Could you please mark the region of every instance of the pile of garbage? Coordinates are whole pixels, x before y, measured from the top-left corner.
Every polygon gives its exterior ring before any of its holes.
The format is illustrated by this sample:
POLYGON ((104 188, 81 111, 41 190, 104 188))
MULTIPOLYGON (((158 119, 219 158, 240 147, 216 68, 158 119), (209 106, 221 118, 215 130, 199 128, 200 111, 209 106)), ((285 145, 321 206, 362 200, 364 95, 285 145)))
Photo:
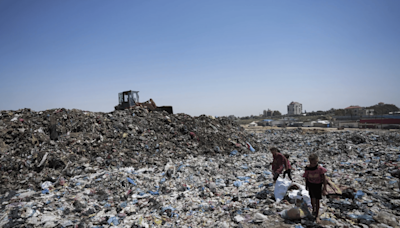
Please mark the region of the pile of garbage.
POLYGON ((310 206, 308 192, 304 192, 304 181, 301 177, 304 172, 304 168, 308 163, 308 155, 314 153, 318 155, 320 165, 328 169, 327 177, 332 186, 328 185, 328 197, 322 200, 323 207, 320 211, 323 226, 344 226, 375 227, 399 227, 400 219, 400 185, 399 181, 400 175, 400 131, 362 131, 358 130, 348 131, 328 131, 301 129, 294 130, 268 130, 263 134, 258 135, 263 139, 263 143, 279 148, 281 153, 290 155, 289 160, 294 168, 294 182, 287 180, 278 180, 275 190, 282 187, 280 199, 292 203, 281 212, 282 217, 290 224, 300 223, 305 226, 312 226, 307 219, 307 210, 298 206, 293 207, 294 201, 299 197, 310 206), (292 215, 287 213, 295 211, 292 215))
POLYGON ((145 109, 138 107, 133 110, 116 111, 111 113, 98 113, 75 110, 58 109, 41 112, 34 112, 28 109, 16 111, 2 111, 0 115, 0 143, 2 180, 0 190, 0 194, 9 189, 29 188, 33 190, 38 190, 42 181, 63 175, 69 178, 76 175, 95 172, 96 168, 143 167, 150 165, 164 166, 169 159, 184 158, 190 155, 195 156, 203 154, 209 155, 222 154, 228 154, 234 150, 242 152, 252 145, 257 149, 259 144, 251 136, 240 130, 240 126, 226 118, 215 118, 206 116, 194 117, 184 114, 171 115, 165 112, 149 112, 145 109))
POLYGON ((317 227, 324 226, 397 227, 400 220, 400 198, 397 174, 400 162, 400 132, 379 131, 375 132, 361 131, 313 132, 301 130, 269 130, 264 133, 251 134, 229 119, 206 116, 192 117, 185 114, 169 114, 165 112, 150 112, 140 107, 135 109, 103 113, 61 109, 35 112, 28 109, 0 112, 0 146, 1 160, 0 207, 0 227, 214 227, 317 227), (323 166, 328 169, 327 175, 343 191, 322 201, 321 221, 325 224, 316 224, 307 212, 310 208, 309 198, 301 176, 310 153, 317 153, 323 166), (274 146, 289 154, 293 169, 293 182, 280 178, 274 186, 270 165, 272 156, 268 149, 274 146))

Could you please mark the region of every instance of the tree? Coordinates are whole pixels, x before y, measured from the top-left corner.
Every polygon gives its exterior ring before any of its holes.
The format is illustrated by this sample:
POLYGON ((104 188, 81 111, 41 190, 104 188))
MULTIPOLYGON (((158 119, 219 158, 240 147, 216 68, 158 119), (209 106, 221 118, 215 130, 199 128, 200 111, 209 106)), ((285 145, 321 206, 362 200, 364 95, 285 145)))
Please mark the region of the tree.
POLYGON ((390 104, 384 104, 382 105, 376 105, 365 108, 368 109, 374 109, 375 114, 380 115, 385 114, 389 114, 387 113, 392 112, 399 111, 399 109, 396 105, 390 104))
POLYGON ((345 114, 345 110, 343 109, 339 109, 335 110, 335 115, 338 116, 344 116, 345 114))

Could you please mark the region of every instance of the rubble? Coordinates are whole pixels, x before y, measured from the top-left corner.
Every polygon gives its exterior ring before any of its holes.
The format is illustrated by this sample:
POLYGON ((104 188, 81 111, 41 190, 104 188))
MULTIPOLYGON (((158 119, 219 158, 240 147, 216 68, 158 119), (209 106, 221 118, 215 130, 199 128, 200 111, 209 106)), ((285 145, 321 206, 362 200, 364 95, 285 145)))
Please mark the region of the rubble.
POLYGON ((264 133, 250 134, 230 119, 205 116, 194 117, 184 114, 169 114, 165 112, 149 112, 139 106, 134 109, 105 113, 60 109, 37 112, 26 109, 14 111, 1 111, 0 118, 1 185, 0 190, 0 227, 215 227, 316 227, 353 226, 398 227, 400 216, 400 201, 398 173, 400 158, 400 133, 393 131, 355 131, 311 132, 300 129, 292 130, 268 130, 264 133), (342 194, 322 199, 321 224, 316 223, 307 211, 309 200, 302 176, 309 153, 317 153, 321 164, 328 169, 327 176, 343 190, 342 194), (273 158, 267 150, 271 147, 276 147, 288 154, 292 163, 294 183, 280 178, 281 183, 274 187, 269 165, 273 158))

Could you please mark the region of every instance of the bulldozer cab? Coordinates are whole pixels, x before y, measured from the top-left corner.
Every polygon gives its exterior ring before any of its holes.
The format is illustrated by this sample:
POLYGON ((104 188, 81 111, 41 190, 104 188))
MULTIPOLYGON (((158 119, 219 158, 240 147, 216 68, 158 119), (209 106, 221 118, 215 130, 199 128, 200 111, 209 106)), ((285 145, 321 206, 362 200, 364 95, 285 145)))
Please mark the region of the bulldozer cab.
POLYGON ((165 111, 173 115, 173 111, 172 106, 164 106, 158 107, 152 99, 142 103, 139 102, 139 94, 138 96, 139 91, 135 91, 129 90, 130 91, 125 91, 118 94, 119 105, 115 106, 115 110, 122 110, 132 108, 136 106, 141 106, 146 108, 150 111, 161 111, 159 112, 165 111))
POLYGON ((139 103, 139 94, 138 96, 139 91, 133 91, 129 90, 131 91, 125 91, 118 94, 119 100, 119 105, 118 105, 120 109, 124 109, 132 107, 139 103))

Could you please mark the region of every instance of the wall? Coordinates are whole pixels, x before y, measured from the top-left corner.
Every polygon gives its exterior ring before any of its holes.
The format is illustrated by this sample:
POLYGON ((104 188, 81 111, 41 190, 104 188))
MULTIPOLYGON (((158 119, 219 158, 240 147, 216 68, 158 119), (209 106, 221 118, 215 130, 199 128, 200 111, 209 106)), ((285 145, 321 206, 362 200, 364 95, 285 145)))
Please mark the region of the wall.
POLYGON ((357 128, 359 127, 359 123, 357 122, 339 122, 337 123, 338 127, 351 128, 357 128))

